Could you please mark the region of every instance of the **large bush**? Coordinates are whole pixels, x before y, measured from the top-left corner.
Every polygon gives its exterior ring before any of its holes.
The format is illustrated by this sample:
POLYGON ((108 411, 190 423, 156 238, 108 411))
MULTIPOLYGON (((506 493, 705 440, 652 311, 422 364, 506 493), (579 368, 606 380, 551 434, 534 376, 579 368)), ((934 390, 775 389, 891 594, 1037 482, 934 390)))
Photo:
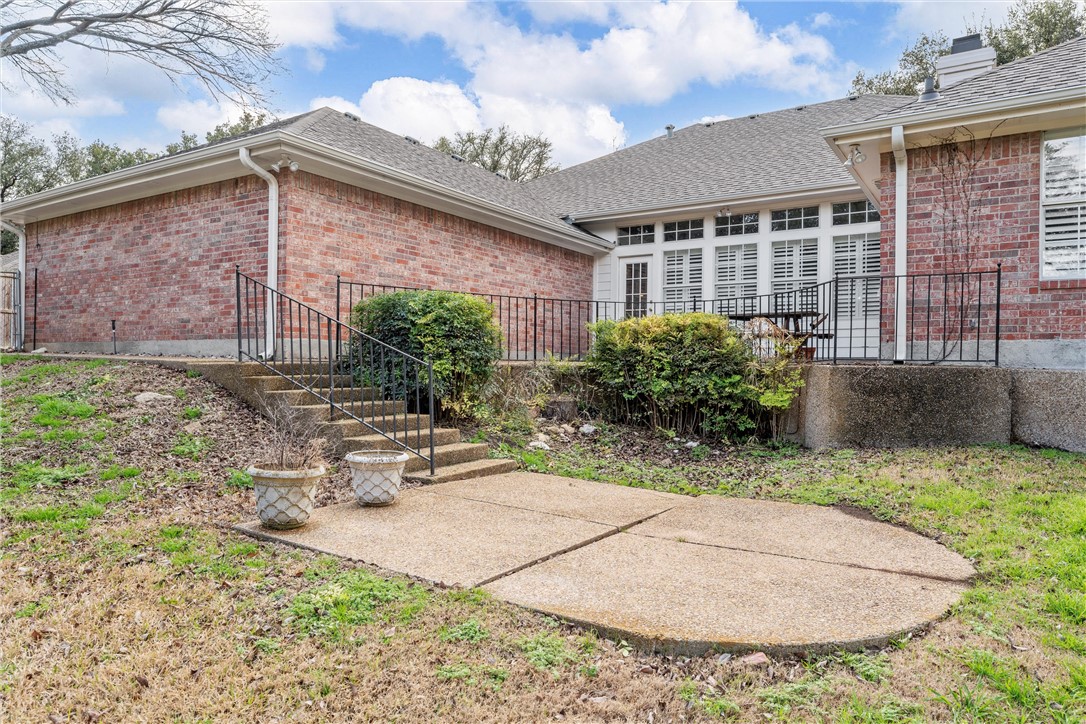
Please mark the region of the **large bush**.
MULTIPOLYGON (((422 290, 380 294, 359 302, 352 311, 352 326, 384 343, 420 359, 433 361, 435 397, 444 409, 456 414, 468 414, 475 405, 480 391, 490 378, 501 355, 501 333, 493 318, 493 307, 482 298, 460 293, 422 290)), ((392 368, 397 362, 389 356, 384 363, 389 370, 382 372, 380 383, 385 393, 395 392, 390 381, 403 375, 392 368)), ((372 370, 366 359, 371 353, 356 342, 353 347, 358 359, 357 369, 372 370)), ((413 389, 414 380, 407 380, 408 389, 413 389)))
POLYGON ((751 403, 756 394, 747 379, 754 359, 749 347, 723 317, 703 313, 691 313, 632 318, 620 322, 604 321, 591 325, 595 340, 587 361, 607 412, 614 419, 644 424, 684 434, 697 433, 731 437, 754 432, 756 421, 751 415, 751 403))

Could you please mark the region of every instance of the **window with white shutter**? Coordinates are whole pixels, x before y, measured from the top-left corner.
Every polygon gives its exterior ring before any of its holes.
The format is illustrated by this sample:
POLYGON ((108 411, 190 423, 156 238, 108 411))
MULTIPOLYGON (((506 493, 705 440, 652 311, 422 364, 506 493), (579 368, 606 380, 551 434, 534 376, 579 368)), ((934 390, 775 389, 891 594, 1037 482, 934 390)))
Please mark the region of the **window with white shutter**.
POLYGON ((664 293, 665 311, 670 312, 695 311, 696 303, 701 299, 702 282, 703 278, 702 249, 690 249, 664 252, 664 293))
POLYGON ((772 264, 771 293, 786 292, 813 285, 817 282, 817 254, 818 242, 817 238, 775 241, 772 246, 772 264))
POLYGON ((837 236, 833 237, 834 255, 834 273, 839 277, 838 290, 838 313, 856 316, 877 315, 879 311, 880 269, 881 265, 879 233, 837 236), (872 277, 865 279, 858 279, 854 277, 872 277))
POLYGON ((1071 279, 1086 278, 1086 130, 1081 129, 1046 133, 1043 151, 1042 271, 1041 276, 1048 279, 1071 279))
POLYGON ((715 290, 715 298, 722 299, 755 296, 757 292, 757 244, 734 244, 716 247, 715 290))

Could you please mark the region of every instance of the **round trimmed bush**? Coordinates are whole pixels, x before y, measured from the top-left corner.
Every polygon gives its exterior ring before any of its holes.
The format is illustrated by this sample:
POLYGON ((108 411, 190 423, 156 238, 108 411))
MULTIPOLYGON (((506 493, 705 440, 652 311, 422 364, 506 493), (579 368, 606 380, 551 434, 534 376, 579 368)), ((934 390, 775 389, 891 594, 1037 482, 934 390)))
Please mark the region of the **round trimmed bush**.
MULTIPOLYGON (((478 401, 480 391, 492 376, 502 351, 500 329, 494 321, 492 306, 481 297, 455 292, 416 290, 381 294, 360 301, 352 311, 352 326, 375 339, 422 360, 432 360, 434 371, 434 393, 444 409, 458 415, 470 414, 478 401)), ((392 370, 382 376, 384 392, 389 393, 389 381, 403 375, 392 370)), ((386 361, 386 367, 395 363, 386 361)))

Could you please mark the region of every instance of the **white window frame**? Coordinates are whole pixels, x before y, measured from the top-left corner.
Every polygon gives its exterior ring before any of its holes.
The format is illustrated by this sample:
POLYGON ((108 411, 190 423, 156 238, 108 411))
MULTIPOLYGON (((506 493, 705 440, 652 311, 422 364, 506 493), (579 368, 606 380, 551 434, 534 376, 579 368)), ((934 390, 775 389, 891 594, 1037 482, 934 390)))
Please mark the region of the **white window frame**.
POLYGON ((647 224, 635 224, 623 227, 617 227, 616 238, 616 245, 624 247, 627 246, 637 246, 655 243, 655 223, 649 223, 647 224), (631 232, 634 229, 639 229, 636 233, 631 232))
MULTIPOLYGON (((1040 183, 1041 189, 1039 269, 1040 279, 1049 281, 1086 279, 1086 190, 1080 195, 1050 200, 1046 199, 1046 179, 1048 171, 1048 163, 1045 148, 1048 142, 1069 138, 1086 137, 1086 126, 1056 131, 1045 132, 1041 148, 1042 166, 1040 183), (1083 258, 1078 272, 1072 271, 1053 273, 1047 270, 1047 258, 1049 254, 1049 236, 1048 221, 1050 213, 1057 213, 1063 211, 1067 233, 1074 233, 1070 228, 1077 225, 1077 245, 1083 258)), ((1062 246, 1075 247, 1076 239, 1058 239, 1062 246)))
POLYGON ((662 240, 666 242, 697 240, 704 238, 704 219, 699 218, 674 221, 664 222, 662 240))
POLYGON ((842 202, 834 202, 830 203, 831 226, 855 225, 869 223, 876 223, 880 221, 880 215, 877 207, 866 199, 842 202), (833 207, 841 205, 847 206, 847 210, 843 212, 836 212, 833 207), (863 210, 858 211, 853 210, 854 206, 861 203, 865 205, 863 210), (873 214, 874 218, 870 218, 873 214))
POLYGON ((770 250, 770 292, 774 294, 788 292, 818 284, 819 237, 804 238, 782 239, 773 241, 770 250), (790 273, 784 276, 778 277, 777 270, 778 249, 788 249, 790 273), (805 274, 799 273, 805 265, 810 267, 805 274))
POLYGON ((694 311, 695 303, 701 301, 704 276, 704 251, 700 246, 696 248, 668 250, 663 253, 663 298, 665 312, 694 311), (680 259, 681 263, 676 266, 675 261, 680 259))
POLYGON ((714 299, 728 299, 757 296, 759 276, 758 271, 758 244, 754 242, 743 242, 716 246, 714 253, 714 299), (727 278, 721 278, 725 272, 727 278))

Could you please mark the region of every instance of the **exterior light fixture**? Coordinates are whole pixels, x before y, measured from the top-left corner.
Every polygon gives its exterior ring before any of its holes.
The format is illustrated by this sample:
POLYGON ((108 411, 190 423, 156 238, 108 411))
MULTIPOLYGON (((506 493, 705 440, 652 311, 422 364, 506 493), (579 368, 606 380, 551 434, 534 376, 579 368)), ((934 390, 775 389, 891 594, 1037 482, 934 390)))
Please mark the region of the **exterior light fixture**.
POLYGON ((722 218, 731 216, 731 212, 730 207, 722 207, 716 214, 716 218, 722 218))
POLYGON ((863 163, 867 157, 861 152, 859 144, 851 144, 849 148, 849 152, 843 164, 846 168, 850 168, 857 164, 863 163))

